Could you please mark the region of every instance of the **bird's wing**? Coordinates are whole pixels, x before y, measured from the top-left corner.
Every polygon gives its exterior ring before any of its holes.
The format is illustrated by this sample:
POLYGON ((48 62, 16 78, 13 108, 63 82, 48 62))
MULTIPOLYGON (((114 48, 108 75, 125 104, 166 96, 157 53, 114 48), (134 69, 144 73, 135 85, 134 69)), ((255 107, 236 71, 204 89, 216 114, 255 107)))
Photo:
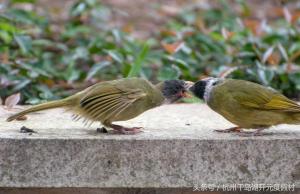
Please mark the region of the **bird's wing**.
POLYGON ((245 83, 242 82, 237 84, 244 84, 242 85, 236 85, 232 87, 231 91, 234 98, 237 102, 249 108, 254 108, 264 110, 273 110, 289 112, 300 112, 300 106, 295 102, 289 99, 283 95, 276 91, 270 88, 267 88, 263 86, 249 82, 245 83), (233 88, 239 88, 238 92, 233 88))
POLYGON ((148 95, 142 90, 137 88, 129 88, 123 87, 117 84, 108 84, 106 85, 97 87, 92 90, 85 95, 80 102, 81 107, 84 111, 87 117, 93 120, 97 120, 104 121, 119 114, 129 106, 137 100, 148 95))

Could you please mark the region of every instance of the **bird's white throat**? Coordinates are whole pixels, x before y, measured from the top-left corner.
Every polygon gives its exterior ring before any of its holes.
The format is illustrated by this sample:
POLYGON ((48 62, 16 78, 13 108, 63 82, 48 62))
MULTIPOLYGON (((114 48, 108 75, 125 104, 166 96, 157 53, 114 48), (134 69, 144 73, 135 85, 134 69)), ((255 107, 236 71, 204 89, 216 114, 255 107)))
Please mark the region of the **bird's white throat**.
POLYGON ((219 80, 216 78, 209 78, 207 81, 207 83, 205 87, 204 97, 203 95, 203 97, 205 102, 207 103, 210 97, 211 92, 213 88, 215 85, 215 83, 219 80))

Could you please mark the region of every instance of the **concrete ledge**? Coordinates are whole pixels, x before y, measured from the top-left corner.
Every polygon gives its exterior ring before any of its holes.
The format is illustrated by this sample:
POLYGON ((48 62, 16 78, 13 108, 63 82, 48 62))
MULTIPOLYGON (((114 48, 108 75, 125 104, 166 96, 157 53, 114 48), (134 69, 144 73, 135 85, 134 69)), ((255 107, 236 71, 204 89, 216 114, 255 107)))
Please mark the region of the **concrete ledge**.
MULTIPOLYGON (((94 188, 50 188, 46 189, 36 188, 7 188, 3 189, 0 189, 0 193, 7 194, 234 194, 257 194, 258 192, 235 192, 229 191, 225 192, 221 191, 210 192, 194 191, 188 188, 186 189, 180 189, 176 188, 170 189, 165 188, 161 189, 155 188, 157 189, 144 189, 136 188, 132 189, 124 188, 119 189, 115 188, 106 188, 102 189, 94 188)), ((298 190, 293 191, 281 192, 272 192, 268 191, 264 192, 259 192, 261 194, 299 194, 300 190, 296 189, 298 190)))
POLYGON ((74 122, 69 115, 61 110, 52 110, 29 116, 28 120, 7 123, 5 119, 8 113, 1 109, 0 122, 0 187, 38 187, 47 188, 56 187, 115 188, 189 188, 204 184, 213 184, 217 185, 228 184, 295 184, 296 188, 300 188, 300 126, 284 125, 265 130, 271 134, 259 137, 240 137, 233 134, 221 134, 213 132, 214 129, 222 129, 232 126, 231 124, 205 106, 200 104, 186 105, 180 104, 160 107, 147 112, 137 118, 121 124, 129 126, 145 126, 145 132, 135 135, 100 134, 95 132, 96 124, 89 127, 84 127, 81 122, 74 122), (38 132, 30 135, 18 132, 23 125, 38 132))

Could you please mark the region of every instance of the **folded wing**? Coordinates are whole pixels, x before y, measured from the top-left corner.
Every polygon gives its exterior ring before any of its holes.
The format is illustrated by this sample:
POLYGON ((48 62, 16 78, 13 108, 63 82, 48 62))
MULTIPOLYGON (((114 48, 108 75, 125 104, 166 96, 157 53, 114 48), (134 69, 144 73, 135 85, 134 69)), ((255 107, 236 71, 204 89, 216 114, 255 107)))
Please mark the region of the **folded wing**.
POLYGON ((243 86, 239 85, 235 86, 232 88, 237 87, 242 89, 238 91, 236 91, 232 90, 232 94, 235 100, 242 105, 248 107, 248 108, 252 108, 264 110, 272 110, 288 112, 300 112, 300 106, 295 102, 289 99, 283 95, 273 89, 264 87, 257 84, 249 83, 246 84, 241 82, 236 84, 243 84, 243 86))
POLYGON ((88 118, 95 121, 105 121, 111 118, 115 117, 136 101, 141 98, 146 97, 146 93, 140 89, 133 89, 124 87, 120 87, 115 84, 111 84, 103 86, 95 88, 89 92, 84 96, 80 102, 80 105, 82 109, 82 113, 88 118))

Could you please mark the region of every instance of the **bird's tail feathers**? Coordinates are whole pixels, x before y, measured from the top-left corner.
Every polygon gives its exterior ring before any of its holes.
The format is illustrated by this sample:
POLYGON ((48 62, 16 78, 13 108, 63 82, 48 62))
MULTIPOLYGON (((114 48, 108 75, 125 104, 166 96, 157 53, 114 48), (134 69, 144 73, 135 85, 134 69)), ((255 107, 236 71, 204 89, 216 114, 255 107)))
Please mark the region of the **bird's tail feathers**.
POLYGON ((48 109, 71 106, 73 103, 72 99, 68 98, 64 98, 66 99, 57 100, 48 102, 33 106, 27 109, 13 115, 7 118, 8 123, 9 122, 14 120, 29 113, 35 112, 48 109))

